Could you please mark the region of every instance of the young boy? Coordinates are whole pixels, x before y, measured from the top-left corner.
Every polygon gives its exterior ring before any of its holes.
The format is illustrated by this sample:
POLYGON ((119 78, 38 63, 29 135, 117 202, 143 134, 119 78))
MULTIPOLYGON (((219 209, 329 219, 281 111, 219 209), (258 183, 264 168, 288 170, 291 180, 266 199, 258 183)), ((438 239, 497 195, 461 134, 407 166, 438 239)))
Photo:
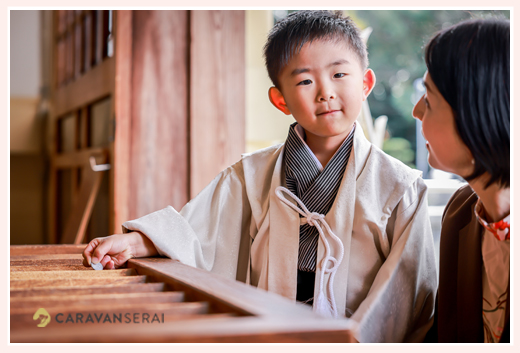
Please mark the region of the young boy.
POLYGON ((437 284, 433 242, 427 209, 426 188, 418 172, 407 167, 370 144, 355 121, 365 100, 375 84, 374 72, 369 69, 366 49, 353 22, 340 14, 323 11, 302 11, 290 15, 275 25, 265 47, 266 66, 274 85, 268 92, 273 105, 286 114, 292 114, 296 121, 291 127, 285 144, 270 147, 248 155, 222 172, 178 213, 170 207, 123 224, 126 233, 92 240, 84 252, 85 264, 100 262, 106 269, 122 266, 130 258, 160 254, 193 266, 249 283, 292 299, 313 304, 315 310, 326 315, 349 317, 358 323, 357 339, 361 342, 421 341, 431 325, 437 284))

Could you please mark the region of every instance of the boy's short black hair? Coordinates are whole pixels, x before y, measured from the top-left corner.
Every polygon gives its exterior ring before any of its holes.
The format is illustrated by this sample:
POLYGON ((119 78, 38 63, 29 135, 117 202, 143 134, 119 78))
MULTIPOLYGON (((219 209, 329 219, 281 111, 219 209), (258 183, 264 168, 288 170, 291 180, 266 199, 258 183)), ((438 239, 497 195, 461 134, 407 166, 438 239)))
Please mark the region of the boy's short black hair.
POLYGON ((439 91, 449 104, 454 113, 457 130, 462 140, 470 150, 475 160, 474 172, 464 178, 469 181, 476 178, 487 172, 490 176, 486 187, 496 182, 503 187, 509 187, 510 183, 510 24, 508 19, 488 18, 486 19, 475 19, 462 22, 439 32, 428 42, 425 53, 425 59, 429 75, 439 91))
POLYGON ((368 68, 368 56, 366 46, 360 36, 359 30, 350 17, 344 17, 341 11, 332 12, 330 11, 315 11, 308 10, 292 13, 275 24, 268 36, 267 42, 264 47, 264 54, 268 73, 274 85, 278 88, 280 87, 278 78, 283 69, 288 63, 294 55, 300 51, 303 45, 314 40, 323 39, 341 41, 345 41, 349 46, 358 56, 363 69, 368 68))

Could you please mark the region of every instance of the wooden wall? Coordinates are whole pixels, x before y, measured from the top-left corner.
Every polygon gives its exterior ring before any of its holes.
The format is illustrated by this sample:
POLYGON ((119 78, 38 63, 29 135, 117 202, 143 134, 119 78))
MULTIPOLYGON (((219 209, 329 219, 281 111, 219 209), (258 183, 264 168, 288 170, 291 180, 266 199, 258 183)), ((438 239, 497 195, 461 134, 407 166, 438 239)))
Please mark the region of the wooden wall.
POLYGON ((177 11, 117 11, 115 47, 116 65, 116 133, 114 149, 114 168, 115 232, 121 232, 120 224, 129 219, 133 219, 170 205, 179 210, 222 170, 238 160, 245 149, 245 11, 177 11))
MULTIPOLYGON (((46 151, 51 160, 45 178, 33 173, 40 182, 42 220, 40 228, 47 224, 47 240, 41 234, 32 240, 21 237, 12 244, 69 241, 62 236, 80 188, 82 168, 89 168, 88 154, 106 150, 111 168, 105 175, 92 212, 84 240, 121 232, 121 223, 171 205, 179 210, 222 170, 238 160, 245 149, 245 11, 113 11, 111 33, 108 37, 108 11, 42 11, 48 20, 47 38, 42 45, 49 55, 42 57, 45 68, 43 78, 50 93, 49 113, 45 129, 46 151), (102 124, 96 124, 97 106, 104 106, 102 124), (96 130, 104 137, 101 144, 96 143, 96 130), (72 146, 70 151, 60 150, 65 145, 72 146), (108 45, 113 40, 113 53, 108 45)), ((28 189, 13 183, 14 196, 22 209, 28 189)), ((29 236, 35 232, 19 227, 29 236)), ((21 225, 23 217, 11 220, 21 225)), ((22 165, 30 167, 31 161, 22 165)))
POLYGON ((190 181, 190 197, 194 196, 199 192, 222 170, 238 160, 245 151, 245 11, 191 11, 191 45, 190 68, 191 77, 190 84, 190 146, 191 150, 190 181))

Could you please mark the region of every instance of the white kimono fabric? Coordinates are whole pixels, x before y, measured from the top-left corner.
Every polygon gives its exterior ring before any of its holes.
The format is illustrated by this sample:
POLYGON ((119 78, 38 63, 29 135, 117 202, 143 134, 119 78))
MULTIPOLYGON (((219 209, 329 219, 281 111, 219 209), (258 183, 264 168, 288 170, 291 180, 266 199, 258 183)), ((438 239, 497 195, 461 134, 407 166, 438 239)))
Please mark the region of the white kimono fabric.
MULTIPOLYGON (((335 276, 334 295, 338 311, 358 323, 356 337, 361 342, 421 342, 432 323, 437 282, 433 240, 427 207, 427 190, 419 171, 413 170, 387 155, 367 141, 360 127, 355 129, 354 146, 334 204, 325 218, 332 230, 343 242, 345 254, 335 276)), ((297 269, 300 219, 298 214, 279 200, 275 193, 275 188, 285 184, 283 164, 283 145, 278 145, 243 156, 242 160, 221 172, 205 189, 178 212, 170 206, 135 220, 123 223, 124 229, 141 231, 152 241, 160 253, 183 263, 247 283, 295 300, 297 284, 297 269)), ((320 239, 318 249, 318 264, 324 255, 324 246, 320 239)), ((320 280, 317 270, 315 292, 320 280)))

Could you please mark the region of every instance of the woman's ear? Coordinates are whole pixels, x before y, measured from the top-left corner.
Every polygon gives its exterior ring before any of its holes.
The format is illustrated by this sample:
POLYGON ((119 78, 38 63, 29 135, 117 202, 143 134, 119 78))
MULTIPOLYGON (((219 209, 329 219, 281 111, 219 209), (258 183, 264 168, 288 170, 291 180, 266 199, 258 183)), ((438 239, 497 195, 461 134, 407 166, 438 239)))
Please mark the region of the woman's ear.
POLYGON ((268 93, 270 102, 279 110, 285 114, 290 115, 291 113, 287 106, 284 98, 280 90, 274 86, 269 89, 268 93))
POLYGON ((365 72, 363 79, 363 100, 366 100, 369 95, 374 87, 376 82, 376 79, 375 74, 372 69, 367 69, 365 72))

